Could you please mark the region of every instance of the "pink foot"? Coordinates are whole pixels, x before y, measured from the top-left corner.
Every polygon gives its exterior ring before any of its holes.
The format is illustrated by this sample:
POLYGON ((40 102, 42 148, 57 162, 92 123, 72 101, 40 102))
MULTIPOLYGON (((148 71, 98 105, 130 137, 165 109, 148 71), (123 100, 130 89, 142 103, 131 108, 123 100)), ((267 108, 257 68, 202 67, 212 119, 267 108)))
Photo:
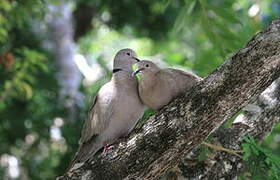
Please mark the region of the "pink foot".
POLYGON ((111 146, 107 144, 105 145, 104 145, 103 149, 103 153, 105 153, 106 154, 109 150, 113 148, 115 146, 111 146))

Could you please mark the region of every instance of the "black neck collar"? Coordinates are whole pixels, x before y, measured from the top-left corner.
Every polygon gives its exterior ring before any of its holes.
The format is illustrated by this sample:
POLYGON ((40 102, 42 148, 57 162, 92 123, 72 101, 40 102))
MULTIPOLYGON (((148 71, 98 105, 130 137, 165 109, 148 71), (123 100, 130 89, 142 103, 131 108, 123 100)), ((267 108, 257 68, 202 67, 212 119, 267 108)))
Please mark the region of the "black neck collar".
POLYGON ((114 69, 113 70, 113 74, 119 71, 122 71, 122 69, 118 68, 114 69))

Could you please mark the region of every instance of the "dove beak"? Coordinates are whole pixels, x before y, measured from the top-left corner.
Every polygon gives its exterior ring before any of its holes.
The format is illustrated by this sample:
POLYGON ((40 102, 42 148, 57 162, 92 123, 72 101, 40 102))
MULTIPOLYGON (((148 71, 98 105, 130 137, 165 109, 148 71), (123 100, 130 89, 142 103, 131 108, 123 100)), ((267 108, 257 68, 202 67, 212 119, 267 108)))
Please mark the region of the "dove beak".
POLYGON ((144 70, 144 68, 140 68, 138 69, 133 72, 132 71, 132 76, 135 76, 140 72, 144 70))
POLYGON ((133 56, 133 60, 134 59, 138 62, 139 62, 141 61, 137 58, 133 56))

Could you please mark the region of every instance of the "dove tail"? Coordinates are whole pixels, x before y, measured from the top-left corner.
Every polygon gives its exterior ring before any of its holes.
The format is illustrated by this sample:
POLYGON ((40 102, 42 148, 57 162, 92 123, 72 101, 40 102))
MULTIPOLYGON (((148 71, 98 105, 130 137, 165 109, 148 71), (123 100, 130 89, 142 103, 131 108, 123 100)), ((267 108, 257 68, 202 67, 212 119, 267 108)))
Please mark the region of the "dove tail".
POLYGON ((75 165, 76 164, 81 164, 88 160, 89 159, 95 154, 102 148, 102 144, 97 141, 97 137, 95 136, 90 139, 90 140, 86 142, 81 145, 80 146, 73 159, 68 167, 66 172, 70 171, 75 165))

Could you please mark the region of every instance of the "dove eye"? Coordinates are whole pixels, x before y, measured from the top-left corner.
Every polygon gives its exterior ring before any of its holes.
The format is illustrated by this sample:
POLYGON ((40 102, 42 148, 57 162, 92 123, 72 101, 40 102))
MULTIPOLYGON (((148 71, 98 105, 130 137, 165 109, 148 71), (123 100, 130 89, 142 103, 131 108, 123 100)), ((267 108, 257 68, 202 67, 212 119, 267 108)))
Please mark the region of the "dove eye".
POLYGON ((132 54, 129 53, 125 53, 129 56, 132 54))
POLYGON ((146 63, 145 67, 149 67, 148 63, 147 65, 146 63))

